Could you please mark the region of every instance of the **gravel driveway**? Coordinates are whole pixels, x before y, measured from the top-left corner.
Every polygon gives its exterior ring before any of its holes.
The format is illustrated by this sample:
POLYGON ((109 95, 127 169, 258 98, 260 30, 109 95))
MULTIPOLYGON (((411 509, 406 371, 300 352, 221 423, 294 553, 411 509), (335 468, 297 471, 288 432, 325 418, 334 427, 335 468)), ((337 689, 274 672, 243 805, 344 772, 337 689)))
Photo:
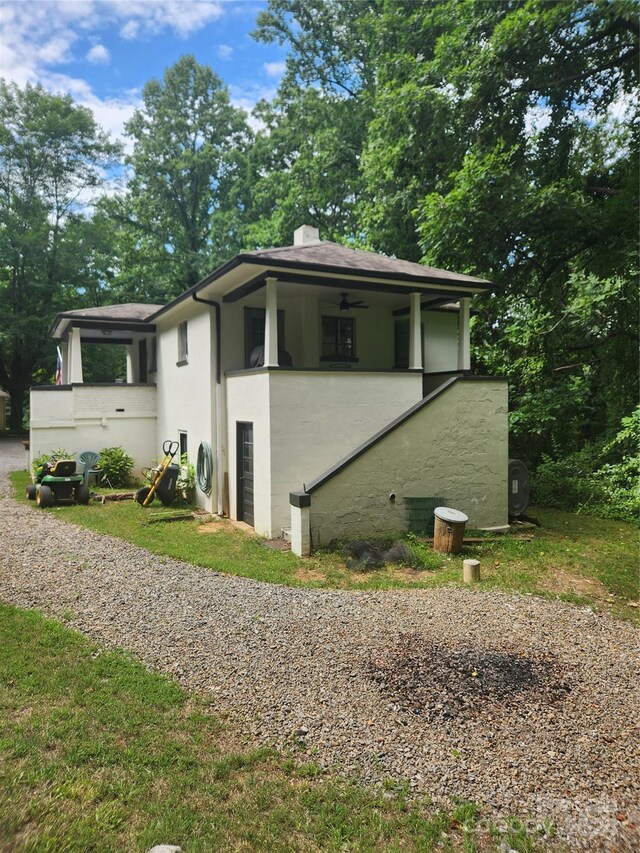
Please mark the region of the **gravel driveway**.
POLYGON ((533 821, 551 818, 559 836, 572 850, 640 850, 640 741, 639 632, 628 624, 568 604, 526 596, 449 589, 366 593, 294 589, 228 576, 171 559, 152 556, 136 546, 65 523, 44 512, 14 503, 10 496, 5 472, 24 466, 24 451, 17 441, 0 440, 0 508, 3 525, 0 552, 0 599, 61 617, 100 644, 127 648, 148 665, 172 675, 187 688, 205 691, 218 709, 229 711, 256 741, 285 745, 295 737, 324 765, 375 782, 388 777, 408 780, 414 790, 427 793, 439 805, 455 796, 479 802, 494 820, 512 812, 533 821))

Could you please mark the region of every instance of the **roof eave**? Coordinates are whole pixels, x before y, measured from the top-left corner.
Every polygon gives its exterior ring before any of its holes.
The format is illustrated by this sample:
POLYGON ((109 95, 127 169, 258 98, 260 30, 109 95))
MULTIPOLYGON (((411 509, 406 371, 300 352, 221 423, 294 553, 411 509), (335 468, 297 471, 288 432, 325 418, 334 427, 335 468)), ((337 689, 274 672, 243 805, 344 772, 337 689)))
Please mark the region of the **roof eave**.
POLYGON ((216 269, 147 318, 147 322, 153 322, 159 317, 244 263, 245 264, 270 268, 275 267, 304 270, 310 272, 320 272, 344 276, 357 276, 379 280, 392 280, 423 285, 432 284, 466 290, 483 291, 495 289, 496 284, 487 280, 469 277, 468 279, 459 280, 434 276, 416 276, 405 273, 390 275, 381 271, 362 270, 312 262, 288 261, 284 259, 276 259, 250 254, 240 253, 216 269))

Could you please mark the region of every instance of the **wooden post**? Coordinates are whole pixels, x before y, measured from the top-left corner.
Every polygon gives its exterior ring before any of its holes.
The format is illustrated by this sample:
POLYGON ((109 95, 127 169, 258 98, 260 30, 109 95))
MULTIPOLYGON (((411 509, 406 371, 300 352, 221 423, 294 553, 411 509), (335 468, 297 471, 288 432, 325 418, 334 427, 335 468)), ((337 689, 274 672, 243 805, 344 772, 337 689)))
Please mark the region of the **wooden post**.
POLYGON ((480 562, 475 559, 468 559, 463 561, 463 579, 465 583, 469 583, 480 580, 480 562))

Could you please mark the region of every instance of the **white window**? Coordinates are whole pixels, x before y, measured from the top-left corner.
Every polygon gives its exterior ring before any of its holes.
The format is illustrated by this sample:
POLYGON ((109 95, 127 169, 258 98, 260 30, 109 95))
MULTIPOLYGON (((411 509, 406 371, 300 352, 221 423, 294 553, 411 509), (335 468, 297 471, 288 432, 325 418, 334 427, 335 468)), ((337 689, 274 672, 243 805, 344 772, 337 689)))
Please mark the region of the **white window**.
POLYGON ((180 365, 188 363, 188 325, 186 320, 178 325, 178 360, 177 364, 180 365))

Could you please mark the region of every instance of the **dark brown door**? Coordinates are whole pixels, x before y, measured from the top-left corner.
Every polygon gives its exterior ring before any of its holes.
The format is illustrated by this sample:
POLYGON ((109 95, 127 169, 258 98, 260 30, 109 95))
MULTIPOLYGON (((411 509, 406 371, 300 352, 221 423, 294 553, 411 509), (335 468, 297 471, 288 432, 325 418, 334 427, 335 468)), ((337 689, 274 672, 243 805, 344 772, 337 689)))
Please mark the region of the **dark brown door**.
POLYGON ((254 456, 253 433, 253 423, 239 422, 237 426, 237 514, 238 520, 242 520, 254 527, 254 456))

